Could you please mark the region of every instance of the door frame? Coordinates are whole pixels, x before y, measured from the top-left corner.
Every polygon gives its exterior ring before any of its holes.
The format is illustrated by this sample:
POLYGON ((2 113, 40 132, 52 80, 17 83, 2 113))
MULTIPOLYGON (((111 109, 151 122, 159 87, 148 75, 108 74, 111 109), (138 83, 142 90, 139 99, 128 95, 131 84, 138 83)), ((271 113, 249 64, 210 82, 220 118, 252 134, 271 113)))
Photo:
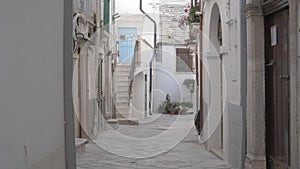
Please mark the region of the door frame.
MULTIPOLYGON (((262 6, 264 17, 265 20, 268 16, 276 14, 277 12, 281 12, 285 10, 288 10, 288 17, 289 19, 290 17, 289 7, 289 3, 288 0, 267 0, 266 2, 262 3, 262 6)), ((288 100, 289 98, 288 105, 288 121, 289 119, 288 126, 289 133, 288 140, 289 144, 288 151, 288 168, 291 167, 291 155, 292 157, 291 150, 291 137, 292 133, 291 128, 291 108, 290 110, 291 103, 290 98, 291 100, 291 83, 289 80, 288 93, 288 100)), ((287 59, 288 65, 287 63, 289 74, 290 74, 291 65, 290 54, 290 41, 288 37, 287 42, 288 46, 287 51, 288 49, 288 55, 287 53, 288 61, 287 59)), ((274 159, 274 165, 281 169, 285 167, 282 162, 276 161, 274 159)), ((290 35, 290 19, 289 20, 288 26, 288 35, 290 35)), ((266 140, 268 135, 267 131, 267 127, 266 129, 266 135, 265 133, 266 138, 266 140)), ((266 160, 267 158, 267 149, 266 151, 266 160)), ((268 143, 267 143, 267 139, 266 141, 266 148, 268 143)), ((266 88, 265 90, 265 96, 266 94, 266 88)), ((266 60, 266 55, 264 57, 266 60)), ((266 125, 267 123, 267 118, 266 120, 266 125)), ((263 78, 266 80, 266 77, 263 78)), ((267 101, 264 103, 267 104, 267 101)), ((267 87, 266 84, 265 87, 267 87)), ((266 34, 265 37, 266 39, 266 34)))

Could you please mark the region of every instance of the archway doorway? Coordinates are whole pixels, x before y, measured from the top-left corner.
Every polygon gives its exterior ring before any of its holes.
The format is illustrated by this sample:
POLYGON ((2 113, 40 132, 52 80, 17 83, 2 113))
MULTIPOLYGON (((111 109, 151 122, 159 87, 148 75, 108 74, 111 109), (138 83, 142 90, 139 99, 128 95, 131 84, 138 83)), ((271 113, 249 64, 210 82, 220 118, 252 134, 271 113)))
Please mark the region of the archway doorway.
POLYGON ((220 118, 222 119, 217 119, 213 122, 218 122, 217 127, 215 131, 213 131, 213 135, 209 138, 208 146, 211 151, 215 153, 219 156, 223 158, 224 133, 223 120, 222 113, 223 115, 224 95, 224 83, 223 70, 222 55, 220 49, 223 44, 222 18, 221 18, 219 6, 216 4, 213 5, 210 21, 209 38, 210 43, 209 48, 209 57, 208 55, 209 63, 209 71, 212 87, 210 93, 211 104, 210 105, 210 110, 218 116, 216 118, 220 118))

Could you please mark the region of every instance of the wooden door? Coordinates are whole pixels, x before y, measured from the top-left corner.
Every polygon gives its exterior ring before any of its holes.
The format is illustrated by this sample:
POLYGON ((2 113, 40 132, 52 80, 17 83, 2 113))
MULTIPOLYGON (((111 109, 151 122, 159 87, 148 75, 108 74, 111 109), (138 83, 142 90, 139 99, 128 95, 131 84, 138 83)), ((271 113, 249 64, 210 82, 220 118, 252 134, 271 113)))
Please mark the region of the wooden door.
POLYGON ((268 169, 287 169, 289 165, 289 117, 289 76, 288 32, 288 8, 265 17, 265 46, 266 51, 265 56, 266 70, 265 74, 266 90, 266 144, 267 166, 268 169))
POLYGON ((137 34, 137 29, 135 28, 120 27, 119 29, 118 27, 118 41, 119 59, 119 63, 131 63, 134 53, 134 43, 133 41, 137 34))

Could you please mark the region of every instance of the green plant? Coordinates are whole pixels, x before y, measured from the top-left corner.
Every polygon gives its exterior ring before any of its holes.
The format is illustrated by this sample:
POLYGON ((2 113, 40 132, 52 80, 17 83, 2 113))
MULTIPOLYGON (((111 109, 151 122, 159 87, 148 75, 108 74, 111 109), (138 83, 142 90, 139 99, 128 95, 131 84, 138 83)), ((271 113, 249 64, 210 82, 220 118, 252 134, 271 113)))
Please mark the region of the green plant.
POLYGON ((183 83, 184 86, 188 89, 191 94, 191 103, 192 101, 192 96, 194 92, 195 86, 195 80, 193 79, 185 79, 183 83))
POLYGON ((193 103, 189 102, 183 102, 180 104, 184 107, 191 108, 193 107, 193 103))
POLYGON ((171 99, 169 94, 167 94, 166 97, 165 101, 159 106, 159 109, 158 107, 159 112, 164 113, 171 114, 169 113, 179 114, 179 113, 183 108, 181 103, 177 102, 171 102, 171 99))
POLYGON ((175 108, 174 107, 173 103, 168 103, 165 108, 165 111, 169 113, 173 111, 174 111, 175 108))
POLYGON ((198 6, 193 6, 195 7, 191 7, 189 11, 188 20, 190 23, 197 22, 201 21, 200 20, 200 16, 196 13, 199 12, 200 7, 198 6))

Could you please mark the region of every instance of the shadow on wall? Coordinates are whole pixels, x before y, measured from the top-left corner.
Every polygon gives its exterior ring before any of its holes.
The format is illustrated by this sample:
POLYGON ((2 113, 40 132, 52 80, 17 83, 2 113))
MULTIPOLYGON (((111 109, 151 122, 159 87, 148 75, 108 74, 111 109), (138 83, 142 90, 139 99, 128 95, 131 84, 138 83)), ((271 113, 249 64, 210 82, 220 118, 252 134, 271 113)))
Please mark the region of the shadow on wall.
POLYGON ((161 70, 157 70, 155 76, 156 76, 156 80, 154 86, 154 110, 158 110, 159 105, 164 102, 166 95, 169 94, 172 100, 173 101, 177 102, 181 102, 182 98, 181 88, 181 84, 177 81, 175 76, 165 71, 161 70))

